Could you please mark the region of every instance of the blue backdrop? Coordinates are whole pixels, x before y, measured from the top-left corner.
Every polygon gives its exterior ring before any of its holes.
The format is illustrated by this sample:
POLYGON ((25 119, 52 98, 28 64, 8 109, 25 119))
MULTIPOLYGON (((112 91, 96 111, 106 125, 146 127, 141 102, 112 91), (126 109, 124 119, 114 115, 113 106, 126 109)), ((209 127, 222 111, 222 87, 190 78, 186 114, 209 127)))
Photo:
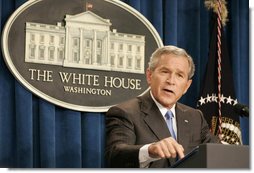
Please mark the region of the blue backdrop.
MULTIPOLYGON (((105 167, 104 162, 104 150, 105 136, 104 113, 99 113, 79 112, 61 108, 39 98, 28 91, 15 80, 5 64, 1 53, 0 56, 0 162, 0 167, 42 167, 46 168, 55 167, 59 168, 68 167, 73 167, 96 168, 105 167)), ((188 92, 181 100, 185 104, 195 107, 205 69, 208 56, 209 34, 209 12, 204 6, 204 0, 125 0, 123 1, 138 10, 152 23, 160 35, 165 45, 170 44, 185 48, 192 56, 196 65, 197 70, 191 87, 188 92)), ((233 68, 234 82, 237 97, 239 102, 244 104, 249 105, 249 4, 248 0, 235 0, 228 2, 229 20, 225 28, 233 68)), ((8 18, 25 0, 0 0, 0 18, 1 32, 8 18)), ((241 123, 243 139, 244 144, 249 144, 249 118, 241 118, 241 123)))

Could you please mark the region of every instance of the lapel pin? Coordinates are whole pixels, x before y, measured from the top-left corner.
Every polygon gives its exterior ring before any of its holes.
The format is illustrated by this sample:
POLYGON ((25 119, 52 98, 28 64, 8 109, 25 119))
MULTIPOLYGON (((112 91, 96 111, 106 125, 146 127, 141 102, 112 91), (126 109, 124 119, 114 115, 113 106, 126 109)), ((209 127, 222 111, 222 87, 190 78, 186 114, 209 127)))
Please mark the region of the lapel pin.
POLYGON ((183 120, 187 123, 188 123, 188 120, 183 120))

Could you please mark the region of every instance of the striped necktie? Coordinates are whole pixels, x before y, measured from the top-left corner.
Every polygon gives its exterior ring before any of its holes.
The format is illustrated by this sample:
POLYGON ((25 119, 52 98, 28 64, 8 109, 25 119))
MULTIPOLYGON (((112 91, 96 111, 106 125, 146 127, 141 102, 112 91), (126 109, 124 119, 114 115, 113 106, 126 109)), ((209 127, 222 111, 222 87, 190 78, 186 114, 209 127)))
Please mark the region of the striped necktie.
POLYGON ((173 114, 170 110, 168 111, 167 112, 165 115, 167 125, 172 137, 175 139, 176 139, 176 137, 173 127, 173 114))

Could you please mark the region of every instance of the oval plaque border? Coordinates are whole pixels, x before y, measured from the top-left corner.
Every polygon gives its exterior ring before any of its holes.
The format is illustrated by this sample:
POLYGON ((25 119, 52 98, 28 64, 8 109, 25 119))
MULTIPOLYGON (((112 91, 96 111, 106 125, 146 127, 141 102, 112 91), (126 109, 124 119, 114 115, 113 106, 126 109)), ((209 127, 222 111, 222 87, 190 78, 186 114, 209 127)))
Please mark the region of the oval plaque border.
MULTIPOLYGON (((82 106, 65 102, 58 99, 56 99, 44 93, 33 86, 20 74, 15 66, 12 61, 8 47, 8 40, 9 32, 11 28, 12 25, 18 16, 31 6, 39 2, 44 1, 42 0, 29 0, 16 9, 9 18, 6 23, 3 29, 2 38, 1 43, 2 41, 2 50, 4 58, 4 60, 6 63, 9 69, 16 79, 30 91, 41 98, 44 99, 49 102, 61 107, 77 111, 88 112, 106 112, 112 105, 94 107, 96 106, 82 106)), ((125 3, 118 0, 103 0, 105 1, 113 4, 119 7, 136 16, 149 30, 155 39, 157 43, 158 47, 164 46, 163 45, 163 43, 158 33, 154 27, 142 14, 132 7, 125 3)), ((145 90, 141 95, 145 92, 148 90, 145 90)))

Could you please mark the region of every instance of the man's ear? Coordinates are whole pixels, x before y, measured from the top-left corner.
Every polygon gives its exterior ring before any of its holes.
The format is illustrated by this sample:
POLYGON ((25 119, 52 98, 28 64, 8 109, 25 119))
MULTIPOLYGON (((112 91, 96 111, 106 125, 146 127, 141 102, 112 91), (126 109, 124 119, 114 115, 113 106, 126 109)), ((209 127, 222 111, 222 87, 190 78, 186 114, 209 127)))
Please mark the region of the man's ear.
POLYGON ((185 90, 183 94, 185 94, 191 85, 192 81, 191 79, 189 80, 188 80, 186 85, 185 90))
POLYGON ((147 83, 150 85, 151 81, 152 72, 150 72, 152 71, 148 68, 147 67, 146 74, 147 83))

